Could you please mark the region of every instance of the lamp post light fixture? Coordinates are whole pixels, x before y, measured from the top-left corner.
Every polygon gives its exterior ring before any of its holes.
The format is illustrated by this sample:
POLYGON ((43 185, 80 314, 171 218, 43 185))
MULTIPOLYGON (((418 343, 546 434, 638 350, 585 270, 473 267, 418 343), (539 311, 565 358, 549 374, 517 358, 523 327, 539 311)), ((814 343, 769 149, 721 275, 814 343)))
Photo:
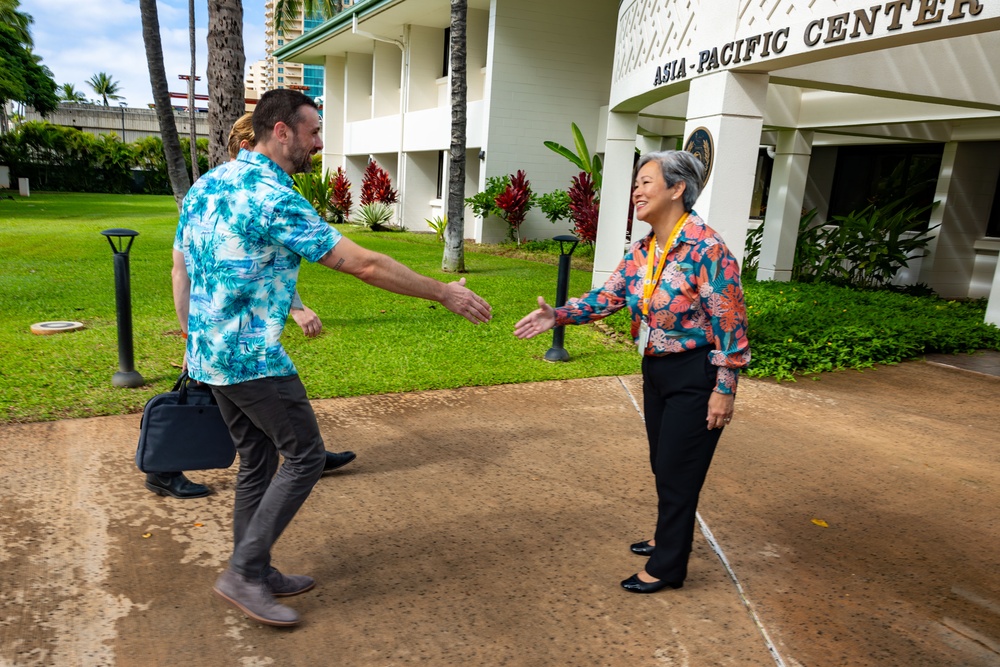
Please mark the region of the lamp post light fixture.
POLYGON ((130 279, 129 252, 135 237, 139 235, 137 231, 119 228, 112 228, 101 232, 109 241, 113 254, 116 295, 116 303, 118 334, 119 371, 112 376, 113 386, 133 388, 142 386, 145 380, 134 368, 134 359, 131 302, 130 295, 130 279))
MULTIPOLYGON (((560 253, 558 269, 557 288, 555 307, 564 306, 567 299, 570 264, 571 257, 580 240, 572 235, 559 235, 552 239, 560 243, 560 253), (570 244, 567 251, 565 244, 570 244)), ((568 361, 569 355, 563 346, 565 326, 558 326, 553 328, 553 338, 552 347, 544 354, 544 359, 551 362, 562 361, 568 361)))

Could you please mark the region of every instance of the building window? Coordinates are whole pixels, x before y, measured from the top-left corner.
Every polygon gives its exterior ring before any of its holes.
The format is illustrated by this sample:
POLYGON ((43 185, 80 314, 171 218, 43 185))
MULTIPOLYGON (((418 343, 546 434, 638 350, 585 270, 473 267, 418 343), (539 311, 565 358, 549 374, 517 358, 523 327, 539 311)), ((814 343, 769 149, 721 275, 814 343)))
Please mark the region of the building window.
POLYGON ((770 186, 774 160, 768 154, 766 148, 760 148, 758 154, 755 178, 750 211, 750 218, 755 219, 763 219, 766 213, 768 193, 770 186))
POLYGON ((450 28, 444 28, 444 44, 443 49, 442 72, 441 76, 444 77, 449 75, 450 67, 450 28))
MULTIPOLYGON (((904 199, 912 206, 926 207, 933 203, 943 152, 943 144, 921 144, 917 145, 889 145, 840 147, 838 153, 829 208, 829 216, 846 215, 863 209, 872 204, 883 205, 904 199)), ((927 209, 922 216, 925 230, 930 219, 931 210, 927 209)))
POLYGON ((284 78, 283 76, 280 76, 276 78, 279 83, 283 83, 284 82, 284 78))
POLYGON ((279 39, 278 41, 278 45, 280 46, 283 45, 284 41, 283 39, 279 39))
POLYGON ((445 179, 444 175, 445 153, 444 151, 439 151, 438 155, 437 174, 437 192, 436 196, 438 200, 443 198, 444 182, 445 179))
POLYGON ((282 73, 284 72, 284 68, 282 67, 278 67, 280 68, 277 68, 278 73, 282 73))

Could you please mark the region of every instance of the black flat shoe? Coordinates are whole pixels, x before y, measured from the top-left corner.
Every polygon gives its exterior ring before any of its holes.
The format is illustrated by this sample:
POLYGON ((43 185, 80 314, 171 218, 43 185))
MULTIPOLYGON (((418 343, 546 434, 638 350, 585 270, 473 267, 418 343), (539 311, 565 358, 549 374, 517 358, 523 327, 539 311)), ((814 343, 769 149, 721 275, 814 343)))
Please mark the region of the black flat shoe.
POLYGON ((169 496, 180 499, 189 499, 205 497, 211 494, 211 490, 207 486, 191 482, 183 473, 164 477, 151 473, 146 475, 145 487, 160 496, 169 496))
POLYGON ((352 451, 338 452, 328 452, 326 454, 326 459, 323 472, 327 473, 340 468, 352 462, 356 458, 356 454, 352 451))
POLYGON ((647 594, 656 592, 664 588, 678 589, 683 586, 683 582, 678 583, 662 580, 648 583, 643 581, 638 578, 638 574, 636 574, 621 582, 621 586, 626 590, 630 592, 647 594))
POLYGON ((648 557, 648 556, 652 555, 656 545, 650 545, 648 541, 643 541, 632 544, 630 547, 630 551, 635 554, 648 557))

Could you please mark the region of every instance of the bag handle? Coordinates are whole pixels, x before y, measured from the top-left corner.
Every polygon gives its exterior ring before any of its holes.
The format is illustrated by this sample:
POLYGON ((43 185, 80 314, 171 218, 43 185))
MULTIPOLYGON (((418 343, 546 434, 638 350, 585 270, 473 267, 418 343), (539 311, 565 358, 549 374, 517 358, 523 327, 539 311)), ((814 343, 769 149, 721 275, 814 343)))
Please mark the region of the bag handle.
MULTIPOLYGON (((186 370, 181 373, 172 389, 173 392, 178 392, 178 404, 182 405, 187 404, 187 393, 192 383, 199 383, 191 378, 186 370)), ((210 398, 211 404, 218 404, 213 392, 205 387, 210 398)))

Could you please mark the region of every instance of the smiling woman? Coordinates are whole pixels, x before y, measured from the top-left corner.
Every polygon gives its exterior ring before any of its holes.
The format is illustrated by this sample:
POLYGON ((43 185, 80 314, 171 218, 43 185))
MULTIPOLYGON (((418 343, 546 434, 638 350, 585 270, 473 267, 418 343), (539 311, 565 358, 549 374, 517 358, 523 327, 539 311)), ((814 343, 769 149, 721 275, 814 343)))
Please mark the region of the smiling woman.
POLYGON ((658 513, 654 538, 632 544, 632 552, 650 558, 643 570, 620 583, 629 592, 650 593, 666 588, 680 588, 686 578, 698 497, 723 428, 732 421, 738 374, 750 361, 744 300, 737 263, 723 241, 692 209, 704 181, 704 167, 696 157, 684 151, 668 151, 643 155, 636 164, 632 196, 637 218, 651 225, 652 231, 633 245, 605 284, 555 310, 538 297, 540 308, 517 322, 515 336, 528 339, 557 326, 596 321, 627 307, 632 317, 631 334, 642 360, 644 411, 651 466, 658 495, 658 513))

